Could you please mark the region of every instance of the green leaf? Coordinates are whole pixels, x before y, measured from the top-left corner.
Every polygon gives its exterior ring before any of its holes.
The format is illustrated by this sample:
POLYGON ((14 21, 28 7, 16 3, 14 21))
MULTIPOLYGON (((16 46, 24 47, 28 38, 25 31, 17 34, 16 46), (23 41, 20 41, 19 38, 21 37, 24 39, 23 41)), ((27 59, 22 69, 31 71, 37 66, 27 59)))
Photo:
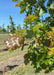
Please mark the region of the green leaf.
POLYGON ((54 4, 51 4, 50 7, 52 9, 54 9, 54 4))
POLYGON ((37 24, 33 27, 33 31, 34 33, 38 31, 40 27, 40 26, 41 25, 37 24))
POLYGON ((44 12, 42 8, 41 7, 39 14, 39 16, 43 16, 44 12))

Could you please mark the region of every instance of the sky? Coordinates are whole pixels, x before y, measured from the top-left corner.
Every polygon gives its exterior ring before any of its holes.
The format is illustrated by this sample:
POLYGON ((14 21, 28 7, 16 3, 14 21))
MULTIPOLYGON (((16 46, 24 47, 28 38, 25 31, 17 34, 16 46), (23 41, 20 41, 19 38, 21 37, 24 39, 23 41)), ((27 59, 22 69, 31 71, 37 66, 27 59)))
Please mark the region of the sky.
POLYGON ((10 0, 0 0, 0 26, 2 26, 2 24, 5 24, 5 28, 7 25, 10 25, 10 21, 9 16, 10 14, 12 16, 13 20, 17 26, 19 23, 22 27, 23 25, 23 21, 25 16, 25 12, 24 14, 20 14, 20 8, 16 7, 15 6, 16 2, 14 2, 10 0))
MULTIPOLYGON (((0 0, 0 26, 2 26, 2 24, 5 24, 5 28, 8 26, 6 25, 10 25, 10 22, 9 15, 11 15, 13 19, 13 23, 14 21, 16 25, 20 24, 22 28, 23 26, 23 21, 25 17, 25 13, 21 14, 20 13, 20 8, 19 7, 15 7, 16 2, 14 2, 10 0, 0 0)), ((45 13, 44 16, 44 18, 50 15, 45 13)), ((47 0, 47 1, 48 1, 49 0, 47 0)), ((45 3, 45 5, 46 5, 46 4, 45 3)))

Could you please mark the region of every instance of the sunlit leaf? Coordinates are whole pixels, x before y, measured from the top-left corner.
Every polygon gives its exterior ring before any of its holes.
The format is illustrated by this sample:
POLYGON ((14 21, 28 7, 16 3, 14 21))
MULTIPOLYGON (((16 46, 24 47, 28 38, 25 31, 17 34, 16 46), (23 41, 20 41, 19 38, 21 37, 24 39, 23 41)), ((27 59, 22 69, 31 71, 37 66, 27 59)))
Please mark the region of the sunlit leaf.
POLYGON ((40 10, 39 16, 43 16, 44 12, 42 8, 40 10))
POLYGON ((50 55, 54 54, 54 46, 53 48, 49 48, 50 50, 48 54, 50 55))
POLYGON ((51 4, 50 7, 52 9, 54 9, 54 4, 51 4))

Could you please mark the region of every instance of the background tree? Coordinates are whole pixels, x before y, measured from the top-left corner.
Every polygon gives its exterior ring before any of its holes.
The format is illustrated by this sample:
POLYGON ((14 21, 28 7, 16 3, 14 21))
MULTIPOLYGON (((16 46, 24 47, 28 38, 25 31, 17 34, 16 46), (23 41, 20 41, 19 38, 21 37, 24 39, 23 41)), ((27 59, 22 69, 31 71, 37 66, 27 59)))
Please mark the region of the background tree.
POLYGON ((18 31, 18 27, 17 25, 17 29, 18 31))
POLYGON ((0 33, 2 31, 2 27, 0 25, 0 33))
POLYGON ((11 26, 10 24, 10 31, 11 33, 15 33, 15 29, 16 31, 15 26, 15 25, 13 21, 11 16, 9 16, 11 26))
POLYGON ((21 25, 19 23, 18 28, 20 31, 21 29, 21 25))
POLYGON ((2 26, 2 32, 6 32, 6 29, 4 27, 4 23, 2 26))
POLYGON ((7 26, 7 32, 11 31, 10 30, 10 28, 8 24, 7 26))

